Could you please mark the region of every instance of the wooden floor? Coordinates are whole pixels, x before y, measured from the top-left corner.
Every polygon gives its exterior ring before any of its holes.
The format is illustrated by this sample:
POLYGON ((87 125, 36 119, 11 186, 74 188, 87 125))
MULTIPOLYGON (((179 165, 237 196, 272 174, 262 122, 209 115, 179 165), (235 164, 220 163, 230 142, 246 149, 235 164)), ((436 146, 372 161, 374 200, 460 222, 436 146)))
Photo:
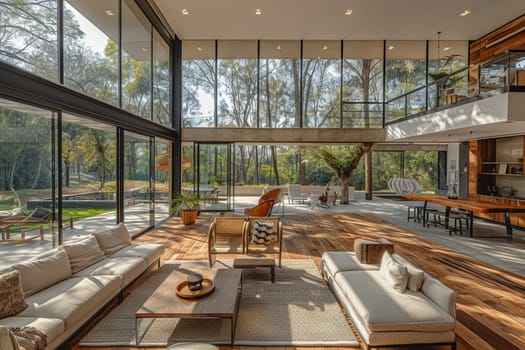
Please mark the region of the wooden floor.
MULTIPOLYGON (((319 266, 322 253, 326 251, 345 250, 353 251, 353 243, 356 238, 369 237, 384 237, 394 242, 396 252, 436 277, 457 292, 457 322, 456 329, 458 350, 472 350, 495 349, 502 350, 525 349, 525 278, 504 271, 481 262, 476 259, 420 238, 414 234, 390 224, 373 215, 353 214, 321 214, 296 215, 284 217, 284 258, 298 259, 313 258, 319 266)), ((178 218, 138 238, 138 242, 149 242, 164 243, 167 248, 162 260, 177 259, 207 259, 207 231, 210 221, 208 217, 200 217, 197 223, 188 227, 181 224, 178 218)), ((107 348, 93 348, 75 347, 79 350, 128 349, 123 347, 107 348)), ((234 349, 264 349, 264 347, 234 347, 234 349)), ((446 349, 449 347, 438 347, 428 346, 423 349, 446 349)), ((292 347, 282 347, 279 349, 292 349, 292 347)), ((231 347, 220 347, 227 350, 231 347)))

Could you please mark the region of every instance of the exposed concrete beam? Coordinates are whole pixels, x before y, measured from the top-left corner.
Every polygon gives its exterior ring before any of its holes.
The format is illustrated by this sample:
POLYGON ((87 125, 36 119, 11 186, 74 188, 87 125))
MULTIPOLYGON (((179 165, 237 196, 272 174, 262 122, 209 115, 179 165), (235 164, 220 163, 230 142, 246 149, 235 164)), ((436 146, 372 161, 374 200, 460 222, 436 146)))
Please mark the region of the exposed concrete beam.
POLYGON ((251 129, 231 128, 182 128, 181 135, 182 142, 209 141, 242 143, 249 144, 352 144, 366 142, 378 143, 385 141, 385 129, 380 128, 376 129, 351 129, 329 128, 255 128, 251 129))
POLYGON ((409 144, 405 143, 378 143, 374 145, 374 151, 448 151, 448 145, 443 143, 435 144, 430 144, 424 143, 426 144, 412 143, 409 144))

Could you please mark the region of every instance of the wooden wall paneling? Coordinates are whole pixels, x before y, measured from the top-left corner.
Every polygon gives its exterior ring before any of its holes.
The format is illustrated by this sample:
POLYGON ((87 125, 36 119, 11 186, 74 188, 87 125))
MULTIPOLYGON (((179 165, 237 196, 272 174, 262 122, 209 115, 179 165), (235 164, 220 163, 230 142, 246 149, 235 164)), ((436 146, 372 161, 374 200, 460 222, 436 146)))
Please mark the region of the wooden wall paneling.
POLYGON ((469 170, 468 175, 469 179, 468 188, 469 197, 475 197, 478 191, 477 188, 477 183, 479 170, 478 147, 478 140, 470 140, 469 143, 469 170))
POLYGON ((496 44, 491 46, 491 44, 521 29, 525 28, 525 15, 523 15, 518 18, 489 33, 477 40, 470 43, 470 64, 478 64, 491 58, 511 50, 525 50, 525 31, 516 34, 496 44))

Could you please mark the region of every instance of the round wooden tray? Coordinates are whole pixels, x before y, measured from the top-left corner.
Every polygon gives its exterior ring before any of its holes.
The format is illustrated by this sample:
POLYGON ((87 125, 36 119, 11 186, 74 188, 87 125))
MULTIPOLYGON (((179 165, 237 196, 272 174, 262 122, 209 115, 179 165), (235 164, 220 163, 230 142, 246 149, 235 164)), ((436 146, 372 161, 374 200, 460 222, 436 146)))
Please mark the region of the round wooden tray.
POLYGON ((213 292, 215 287, 213 281, 207 278, 203 278, 202 285, 201 289, 195 291, 191 291, 188 287, 188 283, 186 280, 178 284, 176 289, 176 293, 179 297, 191 299, 198 298, 208 295, 213 292))

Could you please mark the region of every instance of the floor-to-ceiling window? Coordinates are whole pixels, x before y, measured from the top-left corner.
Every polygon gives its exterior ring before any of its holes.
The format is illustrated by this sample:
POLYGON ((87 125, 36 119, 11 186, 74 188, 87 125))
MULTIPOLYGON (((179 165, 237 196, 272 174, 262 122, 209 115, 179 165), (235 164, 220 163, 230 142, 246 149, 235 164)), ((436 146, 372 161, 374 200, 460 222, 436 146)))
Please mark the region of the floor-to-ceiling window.
POLYGON ((382 127, 383 117, 382 111, 383 107, 383 62, 384 41, 343 41, 343 127, 382 127))
POLYGON ((257 127, 256 112, 257 114, 257 91, 258 71, 257 66, 258 62, 257 57, 258 52, 256 40, 220 40, 218 43, 218 77, 217 92, 218 96, 217 107, 217 126, 224 127, 237 127, 242 128, 253 127, 257 127))
POLYGON ((182 47, 182 77, 183 83, 181 87, 182 91, 182 105, 183 127, 210 127, 215 126, 215 96, 216 78, 215 41, 209 40, 184 40, 182 47))
POLYGON ((152 93, 152 74, 151 70, 152 58, 152 28, 150 23, 133 0, 124 0, 122 3, 122 30, 122 108, 130 112, 147 119, 151 119, 152 93))
POLYGON ((37 75, 56 82, 59 76, 58 67, 57 0, 43 0, 41 1, 14 1, 0 2, 0 60, 10 63, 37 75))
POLYGON ((112 126, 82 117, 69 114, 63 114, 62 125, 62 213, 65 224, 72 218, 75 231, 71 231, 66 225, 64 230, 64 241, 74 238, 79 233, 87 234, 93 232, 103 230, 116 224, 117 191, 116 142, 116 128, 112 126))
POLYGON ((259 71, 260 71, 259 95, 259 126, 268 128, 291 127, 296 127, 300 125, 300 96, 295 92, 300 90, 300 68, 301 46, 300 41, 272 40, 262 40, 260 44, 259 71))
POLYGON ((341 41, 313 41, 303 41, 303 66, 302 75, 303 119, 303 127, 340 127, 341 95, 340 91, 341 83, 341 41))
POLYGON ((152 182, 152 162, 153 143, 151 138, 143 135, 125 131, 124 134, 124 180, 124 221, 132 234, 138 233, 153 225, 153 204, 152 197, 153 193, 152 182))
POLYGON ((64 84, 72 89, 114 105, 118 105, 118 51, 119 21, 118 16, 119 0, 94 0, 87 2, 75 0, 65 0, 64 5, 64 84))
POLYGON ((153 114, 152 119, 153 121, 168 127, 172 126, 169 103, 170 101, 170 51, 168 43, 162 38, 158 31, 154 30, 153 33, 153 101, 153 114))
POLYGON ((394 102, 387 105, 388 108, 387 113, 390 120, 413 114, 426 109, 426 89, 421 89, 402 98, 397 98, 402 95, 415 89, 426 85, 426 41, 402 41, 386 40, 385 73, 385 97, 386 101, 396 98, 394 102))
MULTIPOLYGON (((59 243, 57 219, 57 198, 56 183, 57 165, 55 161, 56 157, 54 143, 57 138, 57 114, 51 111, 26 105, 0 98, 0 238, 6 242, 0 247, 0 252, 4 253, 13 249, 23 242, 33 242, 31 250, 22 251, 18 253, 26 255, 44 251, 50 249, 59 243)), ((17 252, 13 252, 9 257, 3 254, 1 265, 8 264, 11 257, 16 258, 17 252)))

